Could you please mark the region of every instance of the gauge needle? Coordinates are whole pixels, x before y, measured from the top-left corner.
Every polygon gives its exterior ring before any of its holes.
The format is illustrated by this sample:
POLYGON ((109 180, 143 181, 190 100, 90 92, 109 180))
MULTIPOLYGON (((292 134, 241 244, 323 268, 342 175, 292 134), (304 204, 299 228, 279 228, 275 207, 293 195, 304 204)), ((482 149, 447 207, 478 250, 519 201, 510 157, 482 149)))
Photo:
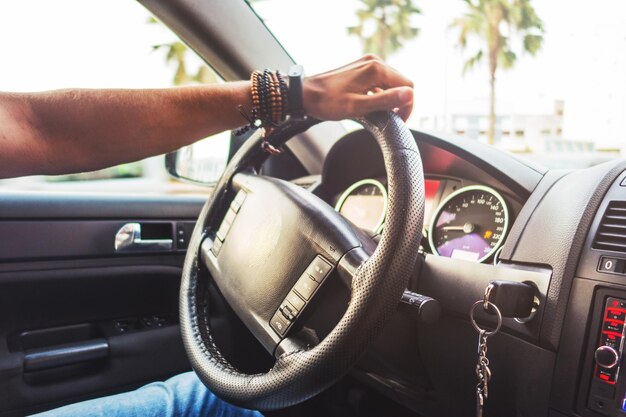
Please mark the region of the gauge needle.
POLYGON ((447 231, 461 231, 467 234, 472 233, 475 229, 475 225, 469 222, 468 222, 461 226, 446 226, 442 227, 442 230, 447 231))

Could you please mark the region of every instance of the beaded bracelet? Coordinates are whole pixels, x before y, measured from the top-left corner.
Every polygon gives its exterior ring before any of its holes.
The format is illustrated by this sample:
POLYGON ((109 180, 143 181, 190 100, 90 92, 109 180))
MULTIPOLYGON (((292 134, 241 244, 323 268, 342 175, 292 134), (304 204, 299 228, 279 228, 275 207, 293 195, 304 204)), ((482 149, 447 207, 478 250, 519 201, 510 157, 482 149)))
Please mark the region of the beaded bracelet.
MULTIPOLYGON (((288 103, 287 97, 288 93, 288 88, 285 80, 285 76, 278 71, 272 71, 267 69, 262 72, 258 71, 254 71, 250 76, 251 88, 252 110, 249 116, 242 105, 236 106, 248 124, 235 132, 236 135, 241 135, 249 131, 264 128, 264 139, 270 135, 274 128, 284 121, 287 115, 288 103)), ((272 154, 277 154, 282 152, 282 150, 273 146, 265 139, 262 143, 263 149, 272 154)))

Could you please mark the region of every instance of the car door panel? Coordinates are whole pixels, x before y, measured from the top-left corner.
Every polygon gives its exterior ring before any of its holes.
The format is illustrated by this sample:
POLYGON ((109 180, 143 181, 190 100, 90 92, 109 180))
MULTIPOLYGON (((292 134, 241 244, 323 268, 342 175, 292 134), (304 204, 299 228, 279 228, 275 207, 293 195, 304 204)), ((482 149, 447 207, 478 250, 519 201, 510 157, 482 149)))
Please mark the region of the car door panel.
MULTIPOLYGON (((180 337, 178 322, 178 295, 185 244, 177 242, 179 225, 186 224, 185 239, 189 234, 204 201, 201 197, 160 197, 0 194, 0 416, 23 415, 79 400, 122 391, 190 369, 180 337), (125 223, 164 224, 174 242, 172 250, 116 254, 114 243, 116 233, 125 223)), ((225 321, 218 315, 215 320, 225 321)))

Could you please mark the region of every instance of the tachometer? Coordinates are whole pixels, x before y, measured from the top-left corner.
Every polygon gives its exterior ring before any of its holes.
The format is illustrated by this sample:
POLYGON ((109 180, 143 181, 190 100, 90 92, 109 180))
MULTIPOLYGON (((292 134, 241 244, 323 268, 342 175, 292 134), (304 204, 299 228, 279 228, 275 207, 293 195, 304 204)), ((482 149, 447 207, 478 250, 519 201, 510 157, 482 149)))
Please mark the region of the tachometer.
POLYGON ((386 189, 382 183, 374 179, 367 179, 356 182, 344 191, 338 200, 334 209, 357 226, 361 228, 375 233, 379 232, 384 222, 387 211, 387 193, 386 189))
POLYGON ((509 218, 508 209, 504 200, 500 194, 491 188, 483 186, 469 186, 458 190, 449 195, 440 205, 437 209, 430 227, 429 236, 430 247, 434 253, 442 256, 482 262, 495 253, 504 241, 508 226, 509 218))

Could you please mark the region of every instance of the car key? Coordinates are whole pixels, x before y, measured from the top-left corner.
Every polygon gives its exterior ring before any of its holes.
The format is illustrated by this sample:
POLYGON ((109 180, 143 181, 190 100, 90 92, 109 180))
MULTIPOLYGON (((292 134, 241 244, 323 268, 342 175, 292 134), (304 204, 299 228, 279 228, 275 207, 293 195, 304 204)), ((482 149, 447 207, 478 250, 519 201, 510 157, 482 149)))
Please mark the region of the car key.
POLYGON ((478 353, 478 360, 475 371, 477 376, 478 382, 476 386, 476 417, 483 417, 483 409, 489 394, 489 382, 491 378, 491 371, 489 367, 489 360, 487 356, 487 339, 491 336, 495 335, 500 329, 502 322, 502 315, 496 305, 490 301, 488 301, 489 295, 492 289, 492 283, 486 289, 484 299, 474 303, 470 311, 470 319, 473 327, 479 333, 477 355, 478 353), (497 316, 497 324, 495 329, 491 331, 481 328, 476 321, 474 317, 475 309, 481 305, 484 311, 488 311, 493 310, 497 316))

